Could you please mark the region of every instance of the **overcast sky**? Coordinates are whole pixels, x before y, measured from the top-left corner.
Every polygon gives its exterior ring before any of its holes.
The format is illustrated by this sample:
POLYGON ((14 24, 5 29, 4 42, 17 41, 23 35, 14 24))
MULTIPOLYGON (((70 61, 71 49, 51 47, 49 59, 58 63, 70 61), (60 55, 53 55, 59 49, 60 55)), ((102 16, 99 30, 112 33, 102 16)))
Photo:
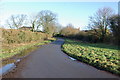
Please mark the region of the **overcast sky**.
POLYGON ((108 7, 112 8, 115 12, 116 14, 118 11, 118 4, 117 0, 115 1, 117 2, 114 2, 111 0, 111 2, 95 2, 97 1, 91 2, 69 2, 71 1, 67 2, 68 1, 64 2, 37 2, 37 0, 32 1, 34 2, 30 2, 23 0, 25 1, 20 0, 22 1, 16 0, 17 1, 12 0, 8 2, 9 1, 5 0, 0 4, 1 5, 0 8, 0 13, 1 25, 4 25, 6 20, 7 19, 13 14, 25 14, 29 15, 36 14, 42 10, 49 10, 58 15, 58 19, 59 23, 63 25, 64 26, 65 26, 70 23, 74 25, 76 28, 80 27, 80 29, 86 29, 86 27, 88 24, 88 22, 89 16, 93 15, 99 8, 108 7))

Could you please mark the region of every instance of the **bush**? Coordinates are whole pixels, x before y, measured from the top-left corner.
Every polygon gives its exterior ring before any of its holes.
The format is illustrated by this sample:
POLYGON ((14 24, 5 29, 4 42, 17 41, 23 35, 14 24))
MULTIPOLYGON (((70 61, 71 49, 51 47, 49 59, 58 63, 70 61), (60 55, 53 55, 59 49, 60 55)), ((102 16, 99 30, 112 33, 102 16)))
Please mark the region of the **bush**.
POLYGON ((112 16, 111 16, 110 20, 109 18, 111 33, 112 31, 114 43, 120 45, 120 34, 119 36, 120 28, 120 15, 114 15, 112 16))
POLYGON ((79 33, 79 29, 72 28, 74 27, 71 25, 66 26, 68 27, 63 28, 60 32, 61 35, 68 37, 73 37, 77 34, 79 33))
POLYGON ((47 37, 47 34, 39 32, 23 31, 23 30, 9 29, 1 29, 2 31, 2 38, 4 38, 3 41, 4 44, 8 44, 19 43, 27 43, 33 41, 39 41, 47 39, 48 35, 47 37))

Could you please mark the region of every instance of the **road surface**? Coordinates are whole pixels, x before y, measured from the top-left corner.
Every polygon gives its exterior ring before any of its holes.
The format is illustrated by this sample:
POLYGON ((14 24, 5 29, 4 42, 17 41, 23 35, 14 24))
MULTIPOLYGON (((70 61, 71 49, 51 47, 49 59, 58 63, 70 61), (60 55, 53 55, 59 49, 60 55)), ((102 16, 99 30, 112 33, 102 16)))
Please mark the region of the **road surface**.
POLYGON ((61 51, 61 46, 64 42, 64 40, 63 39, 59 39, 47 45, 45 45, 38 49, 34 51, 25 59, 21 62, 20 63, 16 69, 18 69, 14 72, 13 72, 6 77, 23 78, 116 78, 116 76, 110 73, 103 71, 97 69, 93 67, 78 61, 73 60, 69 58, 70 57, 65 54, 65 53, 61 51))

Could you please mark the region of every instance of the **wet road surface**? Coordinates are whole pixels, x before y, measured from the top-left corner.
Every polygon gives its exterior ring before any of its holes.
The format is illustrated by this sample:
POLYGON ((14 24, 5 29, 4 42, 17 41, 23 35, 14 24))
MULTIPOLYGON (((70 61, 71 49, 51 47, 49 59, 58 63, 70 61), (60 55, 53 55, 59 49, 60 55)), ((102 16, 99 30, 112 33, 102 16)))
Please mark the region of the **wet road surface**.
MULTIPOLYGON (((14 75, 14 78, 116 78, 116 76, 110 73, 103 71, 97 69, 93 67, 83 63, 79 62, 75 60, 70 59, 65 53, 61 51, 61 46, 64 42, 64 40, 63 39, 59 39, 55 41, 50 44, 42 46, 42 47, 32 52, 32 55, 31 53, 29 57, 24 60, 19 64, 16 72, 12 73, 12 78, 14 75)), ((7 76, 10 77, 10 76, 11 75, 7 76)))

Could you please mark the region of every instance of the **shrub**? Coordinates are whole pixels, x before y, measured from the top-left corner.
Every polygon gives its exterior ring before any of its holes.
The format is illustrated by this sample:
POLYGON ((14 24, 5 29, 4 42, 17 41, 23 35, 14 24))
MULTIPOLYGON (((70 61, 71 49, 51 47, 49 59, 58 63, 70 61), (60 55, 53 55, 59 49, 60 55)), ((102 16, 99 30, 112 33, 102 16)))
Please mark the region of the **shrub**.
POLYGON ((2 38, 4 38, 3 41, 4 44, 8 44, 19 43, 25 43, 33 41, 38 41, 47 39, 48 35, 47 37, 47 34, 40 32, 36 32, 26 31, 14 29, 1 29, 2 31, 2 38))

